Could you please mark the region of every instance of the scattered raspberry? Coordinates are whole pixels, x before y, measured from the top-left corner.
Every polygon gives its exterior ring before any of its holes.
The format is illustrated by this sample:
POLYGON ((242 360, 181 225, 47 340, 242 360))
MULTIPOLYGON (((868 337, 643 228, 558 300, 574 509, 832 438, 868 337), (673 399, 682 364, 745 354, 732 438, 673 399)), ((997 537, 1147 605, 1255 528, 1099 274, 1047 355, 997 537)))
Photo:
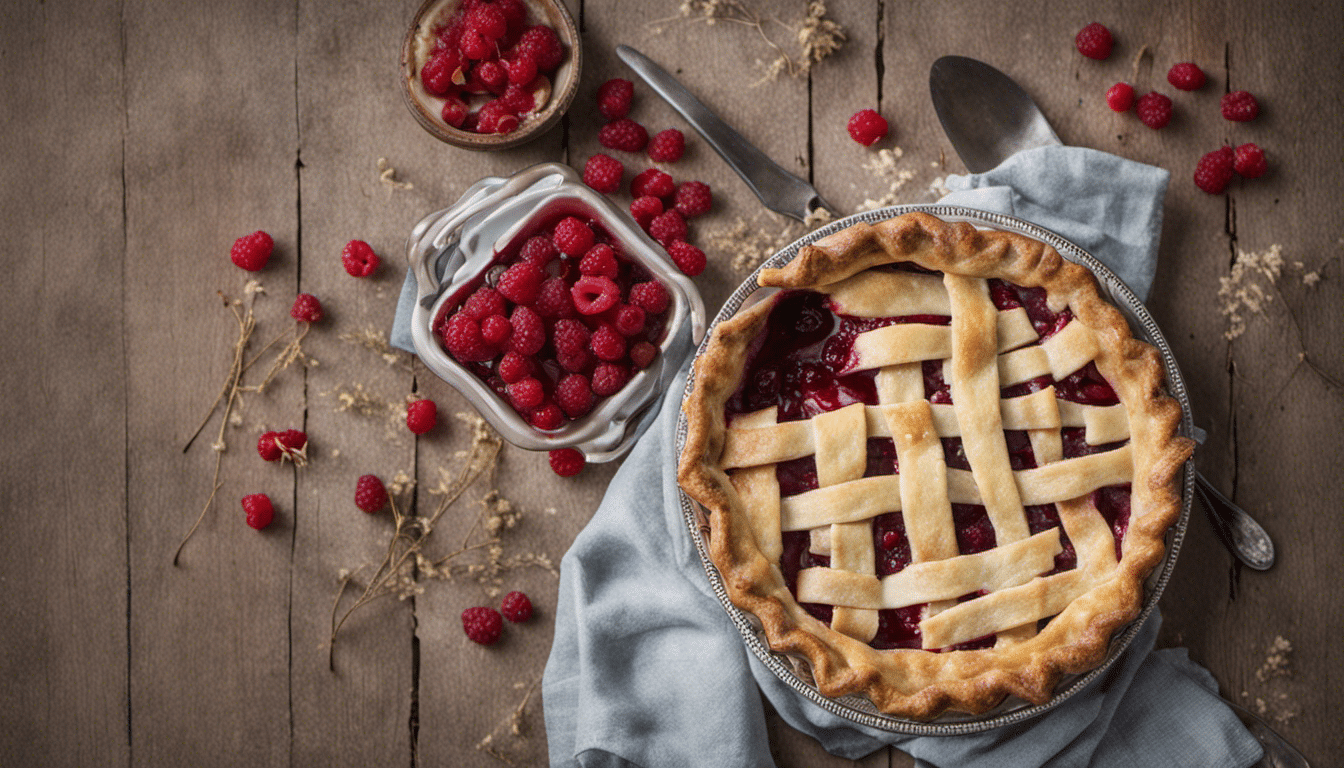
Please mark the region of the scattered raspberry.
POLYGON ((570 292, 569 285, 560 277, 551 277, 543 282, 536 301, 533 307, 534 311, 543 318, 559 318, 572 317, 576 312, 570 292))
POLYGON ((1138 99, 1136 109, 1139 119, 1147 126, 1154 129, 1164 128, 1170 121, 1172 116, 1172 101, 1166 96, 1157 92, 1151 92, 1138 99))
POLYGON ((248 271, 258 271, 265 267, 273 251, 273 241, 270 235, 263 231, 258 231, 237 239, 231 249, 231 260, 237 266, 248 271))
POLYGON ((356 506, 363 511, 370 514, 378 512, 388 504, 389 499, 385 486, 377 476, 371 474, 367 474, 358 478, 354 498, 356 506))
POLYGON ((550 451, 548 457, 551 468, 558 475, 562 477, 569 477, 577 475, 585 467, 586 459, 581 452, 573 448, 564 448, 550 451))
POLYGON ((560 408, 571 418, 578 418, 589 412, 593 404, 593 395, 589 380, 586 376, 578 373, 570 373, 562 378, 556 386, 555 399, 560 408))
POLYGON ((612 395, 619 391, 629 379, 629 374, 626 368, 614 362, 604 362, 597 365, 594 371, 591 383, 594 394, 605 397, 612 395))
POLYGON ((603 325, 593 331, 590 337, 590 348, 596 357, 607 362, 612 362, 622 359, 626 352, 626 339, 613 326, 603 325))
POLYGON ((599 153, 589 158, 584 167, 583 176, 583 182, 596 191, 606 194, 614 193, 620 189, 624 168, 621 162, 607 155, 599 153))
POLYGON ((306 448, 308 440, 306 433, 297 429, 289 429, 277 433, 275 438, 284 457, 292 459, 299 459, 306 458, 306 448))
POLYGON ((519 591, 513 591, 505 595, 501 603, 500 613, 511 622, 517 623, 526 621, 532 616, 533 608, 528 596, 519 591))
POLYGON ((687 242, 678 240, 671 243, 666 246, 667 251, 672 260, 681 271, 688 276, 694 277, 702 272, 706 266, 707 260, 703 251, 697 247, 687 242))
POLYGON ((245 513, 247 525, 258 530, 264 529, 272 522, 274 514, 272 502, 266 494, 257 493, 245 496, 241 500, 241 506, 245 513))
POLYGON ((515 383, 531 375, 533 371, 533 366, 529 358, 517 352, 511 350, 504 353, 497 364, 496 371, 500 378, 507 384, 515 383))
POLYGON ((630 205, 630 213, 638 225, 643 229, 647 229, 652 219, 663 212, 664 206, 660 198, 649 195, 634 198, 630 205))
POLYGON ((1231 147, 1224 146, 1203 156, 1198 163, 1194 175, 1194 182, 1200 189, 1210 194, 1223 194, 1232 179, 1234 171, 1234 152, 1231 147))
POLYGON ((1188 62, 1173 64, 1167 75, 1168 82, 1174 87, 1186 91, 1192 91, 1200 88, 1206 83, 1206 75, 1196 64, 1188 62))
POLYGON ((484 341, 479 323, 462 311, 451 316, 442 329, 441 335, 446 349, 460 362, 480 362, 494 358, 496 349, 484 341))
POLYGON ((497 290, 488 286, 481 286, 469 296, 463 305, 461 311, 473 319, 480 321, 494 315, 504 314, 507 310, 507 301, 497 290))
POLYGON ((529 28, 523 33, 515 47, 515 51, 520 55, 529 55, 536 63, 538 70, 542 72, 550 72, 556 69, 565 58, 564 46, 555 30, 544 25, 537 25, 529 28))
POLYGON ((591 228, 579 218, 571 216, 560 221, 555 227, 552 238, 555 245, 561 253, 571 256, 580 256, 594 245, 595 237, 591 228))
POLYGON ((529 421, 535 428, 543 430, 553 430, 559 428, 564 422, 564 415, 561 409, 554 403, 547 402, 529 412, 529 421))
POLYGON ((571 289, 571 295, 575 306, 582 315, 592 315, 607 311, 620 300, 620 289, 610 278, 597 276, 584 276, 575 281, 571 289))
POLYGON ((612 279, 616 278, 619 272, 619 265, 616 259, 614 251, 609 245, 599 244, 590 249, 579 262, 579 271, 581 275, 590 276, 604 276, 612 279))
POLYGON ((1112 50, 1113 40, 1110 31, 1102 24, 1094 22, 1087 25, 1076 35, 1075 44, 1078 51, 1085 56, 1097 60, 1104 60, 1108 58, 1112 50))
POLYGON ((323 316, 323 310, 320 302, 315 296, 305 293, 299 293, 291 309, 291 316, 297 320, 311 323, 320 321, 323 316))
POLYGON ((1133 107, 1135 99, 1135 89, 1129 84, 1122 81, 1112 86, 1106 93, 1106 102, 1111 109, 1117 112, 1127 112, 1133 107))
POLYGON ((686 238, 687 228, 685 221, 679 212, 674 209, 665 211, 654 218, 650 223, 648 232, 651 237, 666 247, 671 243, 686 238))
POLYGON ((852 139, 865 147, 870 146, 886 136, 889 128, 888 121, 873 109, 863 109, 852 115, 847 124, 847 130, 852 139))
POLYGON ((542 383, 536 378, 528 377, 507 385, 506 390, 510 401, 516 410, 523 412, 541 405, 545 395, 542 383))
POLYGON ((670 299, 666 289, 662 284, 655 281, 633 284, 629 291, 629 299, 630 303, 643 309, 650 314, 660 314, 667 309, 670 299))
POLYGON ((1237 173, 1246 178, 1257 178, 1263 175, 1267 170, 1267 162, 1263 150, 1253 143, 1247 143, 1237 147, 1234 154, 1234 168, 1237 173))
POLYGON ((538 314, 526 306, 516 306, 509 320, 513 330, 507 342, 508 349, 525 356, 535 355, 544 346, 546 339, 545 323, 538 314))
POLYGON ((1246 122, 1254 119, 1258 114, 1259 110, 1258 103, 1254 96, 1246 91, 1236 91, 1224 95, 1221 100, 1221 112, 1223 117, 1228 120, 1240 122, 1246 122))
POLYGON ((535 235, 526 240, 520 250, 519 259, 531 262, 543 268, 560 253, 551 239, 543 235, 535 235))
POLYGON ((713 201, 710 185, 697 181, 689 181, 678 186, 674 195, 674 207, 681 216, 688 219, 708 213, 712 209, 713 201))
POLYGON ((366 242, 358 240, 352 240, 342 249, 341 260, 346 272, 353 277, 367 277, 377 269, 380 263, 380 258, 366 242))
POLYGON ((480 321, 482 339, 489 345, 493 347, 501 347, 510 339, 513 329, 509 319, 502 314, 494 314, 480 321))
POLYGON ((598 110, 609 121, 625 117, 629 111, 634 97, 634 87, 632 81, 616 78, 608 81, 599 87, 597 94, 598 110))
POLYGON ((651 343, 647 341, 640 341, 631 347, 629 353, 629 357, 636 368, 641 369, 647 368, 650 365, 657 353, 657 348, 651 343))
POLYGON ((656 168, 650 168, 633 177, 631 188, 631 193, 633 197, 651 196, 657 198, 666 198, 675 192, 675 182, 670 175, 656 168))
POLYGON ((666 129, 654 135, 648 144, 647 151, 651 160, 662 163, 674 163, 681 159, 685 148, 685 138, 682 132, 676 129, 666 129))
POLYGON ((529 305, 535 302, 543 282, 547 276, 543 270, 532 262, 520 261, 507 268, 499 277, 496 288, 506 299, 520 305, 529 305))
POLYGON ((408 404, 406 421, 408 429, 414 434, 422 435, 433 429, 437 422, 437 407, 435 402, 429 399, 420 399, 408 404))
POLYGON ((491 645, 498 641, 502 635, 503 623, 500 613, 492 608, 482 606, 467 608, 461 615, 464 631, 469 639, 479 644, 487 646, 491 645))
POLYGON ((644 328, 646 317, 645 311, 640 307, 630 304, 618 306, 614 320, 614 327, 618 332, 627 337, 636 335, 644 328))
POLYGON ((282 456, 282 448, 278 441, 278 433, 273 431, 269 431, 262 434, 258 440, 257 448, 259 454, 262 459, 269 462, 280 460, 282 456))
POLYGON ((601 145, 610 149, 631 152, 638 152, 644 150, 648 142, 648 135, 646 129, 638 123, 628 118, 619 118, 606 124, 599 130, 598 139, 601 145))

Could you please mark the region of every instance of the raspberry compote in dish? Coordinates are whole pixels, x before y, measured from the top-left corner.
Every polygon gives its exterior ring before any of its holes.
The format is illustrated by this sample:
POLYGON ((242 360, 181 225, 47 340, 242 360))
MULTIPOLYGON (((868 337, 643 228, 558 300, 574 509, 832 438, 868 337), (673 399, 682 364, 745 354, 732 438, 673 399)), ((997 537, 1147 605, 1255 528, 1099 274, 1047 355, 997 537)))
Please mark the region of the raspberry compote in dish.
POLYGON ((1140 614, 1145 579, 1165 555, 1164 535, 1182 513, 1180 471, 1194 444, 1178 434, 1181 407, 1163 391, 1164 372, 1158 350, 1132 337, 1123 315, 1101 297, 1092 274, 1035 239, 912 213, 872 225, 859 223, 814 242, 783 268, 761 270, 759 284, 782 290, 717 325, 693 369, 693 385, 684 404, 687 432, 679 469, 680 485, 709 515, 708 551, 734 604, 758 618, 772 650, 806 658, 818 690, 827 697, 862 693, 884 714, 927 720, 949 710, 983 714, 1012 694, 1036 705, 1048 701, 1062 675, 1090 670, 1104 660, 1111 635, 1140 614))

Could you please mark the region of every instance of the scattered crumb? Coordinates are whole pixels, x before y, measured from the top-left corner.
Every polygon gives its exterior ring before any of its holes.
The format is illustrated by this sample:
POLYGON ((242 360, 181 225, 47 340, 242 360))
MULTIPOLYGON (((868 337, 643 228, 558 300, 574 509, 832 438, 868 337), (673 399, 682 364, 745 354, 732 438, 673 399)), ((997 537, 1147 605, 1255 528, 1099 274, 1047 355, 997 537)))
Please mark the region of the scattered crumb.
POLYGON ((1281 636, 1277 636, 1269 647, 1265 661, 1256 673, 1256 679, 1262 682, 1274 677, 1291 675, 1289 667, 1292 646, 1290 642, 1281 636))
POLYGON ((904 153, 900 146, 889 149, 878 150, 863 166, 874 177, 886 185, 886 191, 876 198, 867 198, 858 206, 861 211, 873 210, 893 205, 897 202, 897 192, 916 175, 912 170, 900 168, 898 164, 904 153))
MULTIPOLYGON (((805 76, 818 64, 838 51, 847 39, 847 33, 841 25, 825 17, 828 11, 824 0, 810 0, 804 19, 790 26, 775 18, 764 18, 741 0, 682 0, 678 8, 678 18, 702 22, 707 26, 713 26, 722 21, 745 26, 753 30, 768 49, 771 57, 768 62, 757 61, 765 76, 756 84, 776 79, 781 73, 795 78, 805 76), (767 31, 767 23, 772 30, 775 26, 783 27, 793 38, 797 46, 797 54, 790 55, 767 31)), ((655 32, 661 32, 664 24, 675 19, 664 19, 650 23, 655 32)))
POLYGON ((1221 278, 1218 294, 1220 312, 1228 319, 1228 328, 1224 335, 1227 340, 1235 339, 1245 332, 1247 325, 1246 313, 1262 313, 1265 305, 1272 301, 1272 295, 1268 293, 1265 286, 1276 284, 1284 265, 1281 245, 1273 244, 1266 250, 1249 252, 1238 249, 1229 276, 1221 278))
POLYGON ((397 171, 388 162, 386 158, 380 157, 377 161, 377 168, 379 172, 379 179, 380 183, 387 187, 390 195, 394 192, 400 190, 408 190, 413 189, 413 184, 397 180, 396 175, 397 171))
POLYGON ((378 355, 390 366, 409 366, 409 355, 405 352, 392 347, 386 335, 381 331, 372 327, 368 327, 355 332, 339 334, 338 338, 354 345, 371 351, 378 355))
POLYGON ((782 229, 768 230, 755 219, 749 222, 739 216, 733 224, 703 233, 709 248, 720 253, 731 254, 731 266, 737 273, 749 273, 775 253, 802 234, 802 225, 791 221, 785 222, 782 229))

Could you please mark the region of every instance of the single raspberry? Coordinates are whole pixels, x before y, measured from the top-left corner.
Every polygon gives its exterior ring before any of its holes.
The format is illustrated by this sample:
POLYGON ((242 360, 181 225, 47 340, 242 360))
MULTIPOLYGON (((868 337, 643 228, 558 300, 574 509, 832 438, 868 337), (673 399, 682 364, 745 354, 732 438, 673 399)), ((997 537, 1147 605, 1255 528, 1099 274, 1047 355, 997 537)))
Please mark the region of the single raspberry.
POLYGON ((1146 126, 1155 129, 1160 129, 1164 127, 1170 122, 1172 115, 1172 102, 1166 95, 1156 92, 1151 92, 1137 99, 1136 111, 1139 118, 1146 126))
POLYGON ((520 117, 533 111, 536 107, 535 89, 530 83, 521 85, 511 84, 507 86, 497 100, 503 108, 512 114, 520 117))
POLYGON ((630 213, 642 230, 647 228, 652 219, 663 212, 664 208, 663 202, 657 197, 647 195, 634 198, 630 205, 630 213))
POLYGON ((685 138, 682 132, 676 129, 666 129, 655 134, 648 144, 647 151, 651 161, 662 163, 674 163, 681 159, 685 148, 685 138))
POLYGON ((626 339, 613 326, 603 325, 593 331, 590 337, 590 348, 596 357, 607 362, 612 362, 622 359, 626 352, 626 339))
POLYGON ((610 278, 598 276, 584 276, 575 281, 571 289, 571 295, 575 306, 582 315, 594 315, 606 311, 615 305, 620 299, 620 289, 610 278))
POLYGON ((433 429, 437 422, 437 407, 435 401, 428 399, 420 399, 408 404, 406 421, 408 429, 414 434, 422 435, 433 429))
POLYGON ((1254 119, 1258 114, 1259 110, 1258 103, 1254 96, 1246 91, 1236 91, 1224 95, 1221 100, 1221 112, 1223 117, 1228 120, 1240 122, 1246 122, 1254 119))
POLYGON ((516 306, 510 318, 513 331, 508 340, 507 345, 508 350, 527 356, 536 355, 545 344, 546 338, 545 323, 537 313, 527 306, 516 306))
POLYGON ((257 445, 258 452, 261 458, 268 462, 280 460, 282 456, 282 448, 278 440, 279 433, 272 431, 267 431, 259 437, 257 445))
POLYGON ((241 500, 241 506, 245 513, 247 525, 258 530, 264 529, 272 522, 274 514, 272 502, 266 494, 257 493, 245 496, 241 500))
POLYGON ((560 277, 552 277, 543 282, 533 309, 543 318, 562 318, 575 316, 576 312, 568 284, 560 277))
POLYGON ((1173 87, 1186 91, 1197 90, 1206 83, 1206 75, 1196 64, 1189 62, 1182 62, 1172 66, 1167 75, 1167 80, 1173 87))
POLYGON ((463 128, 470 113, 470 107, 460 99, 448 96, 441 110, 441 117, 445 123, 454 128, 463 128))
POLYGON ((1107 91, 1105 98, 1108 106, 1116 112, 1127 112, 1132 108, 1135 100, 1135 91, 1132 85, 1124 82, 1118 82, 1107 91))
POLYGON ((454 90, 453 75, 461 66, 460 54, 455 50, 441 50, 433 55, 421 68, 420 73, 421 83, 427 92, 435 96, 446 96, 454 90))
POLYGON ((555 227, 552 237, 554 244, 559 251, 570 256, 579 256, 586 252, 594 244, 595 238, 593 231, 584 221, 576 217, 570 216, 560 221, 555 227))
POLYGON ((625 367, 614 362, 603 362, 596 366, 592 377, 591 384, 594 394, 605 397, 615 394, 629 381, 629 372, 625 367))
POLYGON ((292 459, 305 456, 308 439, 306 433, 297 429, 289 429, 276 433, 276 439, 284 456, 292 459))
POLYGON ((555 399, 560 408, 571 418, 579 418, 591 410, 593 403, 593 395, 588 377, 575 372, 562 377, 556 386, 555 399))
POLYGON ((644 329, 646 314, 642 308, 629 304, 617 306, 613 325, 616 330, 624 336, 634 336, 644 329))
POLYGON ((511 109, 503 104, 498 98, 484 104, 476 113, 477 119, 476 132, 484 134, 507 134, 513 132, 519 124, 519 118, 511 109))
POLYGON ((454 358, 463 363, 485 361, 495 357, 496 349, 484 341, 479 323, 461 311, 451 316, 442 329, 441 334, 445 348, 454 358))
POLYGON ((517 623, 526 621, 532 616, 533 608, 528 596, 519 591, 513 591, 505 595, 501 603, 500 613, 511 622, 517 623))
POLYGON ((535 25, 524 31, 514 49, 517 53, 528 55, 535 61, 540 72, 550 72, 556 69, 565 58, 564 46, 555 30, 545 25, 535 25))
POLYGON ((889 126, 887 121, 879 113, 872 109, 863 109, 852 115, 847 124, 847 131, 853 140, 866 147, 871 145, 884 138, 888 134, 889 126))
POLYGON ((673 208, 657 216, 650 223, 648 232, 651 237, 666 247, 671 243, 686 238, 687 228, 684 218, 673 208))
POLYGON ((500 9, 506 20, 509 33, 520 33, 528 15, 527 5, 522 0, 483 0, 500 9))
POLYGON ((674 207, 684 218, 688 219, 708 213, 712 209, 713 201, 710 185, 697 181, 687 181, 677 187, 674 197, 674 207))
POLYGON ((305 293, 300 293, 296 298, 290 313, 295 320, 306 322, 319 322, 323 316, 323 309, 321 303, 315 296, 305 293))
POLYGON ((662 284, 654 281, 633 284, 630 288, 628 297, 630 303, 643 309, 650 314, 660 314, 667 309, 670 299, 666 289, 662 284))
POLYGON ((629 356, 634 366, 639 369, 647 368, 657 354, 657 348, 651 343, 647 341, 639 341, 629 349, 629 356))
POLYGON ((1076 35, 1075 44, 1078 51, 1085 56, 1097 60, 1104 60, 1108 58, 1112 50, 1113 40, 1111 33, 1105 26, 1096 22, 1087 25, 1076 35))
POLYGON ((459 44, 459 49, 463 57, 470 60, 482 60, 494 55, 496 51, 495 41, 484 36, 478 30, 467 29, 463 31, 459 44))
POLYGON ((599 130, 598 139, 601 145, 610 149, 631 152, 638 152, 643 150, 648 142, 648 135, 646 129, 638 123, 628 118, 619 118, 606 124, 599 130))
POLYGON ((368 243, 358 240, 352 240, 342 249, 341 258, 344 269, 350 276, 362 278, 370 275, 380 266, 380 257, 376 254, 368 243))
POLYGON ((672 260, 683 273, 692 277, 702 273, 707 263, 705 253, 699 248, 684 241, 674 241, 666 246, 667 251, 672 260))
POLYGON ((370 514, 378 512, 388 504, 389 498, 383 482, 376 476, 371 474, 361 475, 357 480, 354 499, 356 506, 363 511, 370 514))
POLYGON ((543 282, 548 275, 533 262, 519 261, 507 268, 499 277, 495 288, 509 301, 522 305, 529 305, 535 302, 543 282))
POLYGON ((231 248, 231 260, 237 266, 248 271, 258 271, 265 267, 273 251, 273 241, 270 235, 263 231, 258 231, 237 239, 231 248))
POLYGON ((496 347, 501 347, 510 339, 513 329, 510 320, 502 314, 494 314, 480 321, 482 339, 489 345, 496 347))
POLYGON ((552 331, 552 343, 558 353, 572 355, 587 349, 590 333, 587 328, 582 322, 572 319, 560 319, 554 325, 552 331))
POLYGON ((473 75, 492 92, 500 92, 508 83, 508 73, 504 66, 497 61, 483 61, 476 65, 473 71, 473 75))
POLYGON ((666 198, 674 193, 676 185, 672 177, 668 174, 656 168, 650 168, 633 177, 631 188, 631 193, 633 197, 651 196, 657 198, 666 198))
POLYGON ((493 288, 483 285, 471 294, 462 306, 461 311, 473 319, 480 321, 490 316, 504 314, 507 310, 507 302, 503 295, 493 288))
POLYGON ((508 31, 507 21, 501 9, 491 4, 483 3, 475 6, 468 12, 465 22, 467 29, 477 31, 483 36, 493 41, 503 37, 508 31))
POLYGON ((590 276, 604 276, 615 280, 619 272, 619 266, 614 251, 609 245, 599 244, 588 250, 579 263, 579 271, 581 275, 590 276))
POLYGON ((618 78, 614 78, 601 85, 597 92, 597 102, 599 111, 606 120, 615 120, 626 116, 630 109, 634 94, 634 87, 631 81, 618 78))
POLYGON ((507 385, 507 390, 508 397, 514 408, 520 412, 525 412, 542 404, 545 395, 542 383, 537 378, 527 377, 517 382, 507 385))
POLYGON ((541 430, 554 430, 563 425, 565 418, 561 409, 554 402, 547 402, 531 410, 528 415, 528 421, 534 427, 541 430))
POLYGON ((543 268, 559 254, 552 239, 543 235, 534 235, 525 241, 519 252, 519 259, 526 261, 530 261, 543 268))
POLYGON ((581 472, 587 462, 584 455, 575 448, 564 448, 550 451, 548 457, 551 468, 556 474, 562 477, 572 477, 581 472))
POLYGON ((496 366, 496 374, 507 384, 515 383, 531 375, 533 371, 533 365, 530 358, 512 350, 504 352, 496 366))
POLYGON ((585 184, 597 191, 606 194, 614 193, 620 189, 624 168, 621 162, 607 155, 599 153, 590 157, 585 164, 582 177, 585 184))
POLYGON ((461 615, 464 632, 470 640, 481 645, 490 646, 499 640, 502 634, 503 626, 502 618, 498 611, 488 607, 469 607, 461 615))
POLYGON ((508 81, 509 85, 526 86, 537 77, 537 66, 535 60, 528 56, 515 56, 515 58, 500 60, 508 75, 508 81))
POLYGON ((1253 143, 1248 143, 1238 146, 1235 151, 1234 166, 1236 172, 1246 178, 1257 178, 1263 175, 1267 170, 1267 162, 1263 150, 1253 143))
POLYGON ((1203 156, 1198 163, 1194 175, 1194 183, 1202 190, 1210 194, 1222 194, 1232 180, 1234 172, 1234 152, 1231 147, 1225 146, 1203 156))
POLYGON ((585 347, 575 352, 556 352, 556 361, 563 370, 570 373, 589 374, 595 362, 594 358, 585 347))

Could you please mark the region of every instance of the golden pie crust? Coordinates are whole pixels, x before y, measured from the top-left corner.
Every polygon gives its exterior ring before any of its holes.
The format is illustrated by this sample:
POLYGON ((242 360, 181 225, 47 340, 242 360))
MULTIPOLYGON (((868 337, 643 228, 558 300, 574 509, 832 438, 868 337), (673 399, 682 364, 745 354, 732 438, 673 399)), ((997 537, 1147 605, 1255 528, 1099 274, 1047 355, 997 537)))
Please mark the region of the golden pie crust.
MULTIPOLYGON (((979 293, 988 277, 1046 291, 1051 311, 1071 310, 1076 329, 1049 351, 1049 357, 1090 356, 1121 402, 1106 414, 1089 411, 1088 442, 1105 442, 1127 433, 1123 448, 1103 453, 1105 468, 1070 457, 1050 478, 1024 477, 1003 467, 966 487, 970 473, 947 469, 936 445, 940 425, 960 417, 912 396, 889 405, 847 407, 800 422, 774 423, 773 412, 737 416, 729 429, 724 406, 741 384, 753 340, 762 332, 774 302, 765 300, 718 324, 694 365, 692 387, 683 405, 688 430, 678 468, 679 485, 709 513, 708 551, 734 604, 758 618, 771 650, 805 660, 819 692, 828 697, 863 694, 884 714, 925 721, 950 710, 983 714, 1011 695, 1035 704, 1047 703, 1063 674, 1087 672, 1105 660, 1111 636, 1141 613, 1145 580, 1164 558, 1164 536, 1182 513, 1181 474, 1195 444, 1176 433, 1182 416, 1179 404, 1163 391, 1163 365, 1156 348, 1133 338, 1122 313, 1101 297, 1093 274, 1036 239, 910 213, 875 224, 858 223, 804 247, 790 264, 759 273, 760 286, 846 292, 846 302, 883 304, 892 286, 866 286, 868 269, 905 260, 941 274, 954 303, 969 309, 953 319, 952 367, 988 363, 951 386, 957 408, 985 410, 985 400, 973 397, 990 367, 1007 376, 1003 316, 994 330, 979 293), (1078 568, 1049 576, 1031 575, 1058 547, 1045 533, 1014 532, 1012 514, 994 522, 1000 546, 981 555, 957 556, 955 539, 948 547, 945 518, 949 498, 979 494, 987 508, 1003 506, 997 496, 1019 497, 1019 504, 1053 501, 1078 552, 1078 568), (958 643, 999 616, 1032 617, 1018 628, 998 627, 995 647, 972 650, 875 649, 860 637, 872 633, 883 588, 935 598, 946 621, 926 613, 924 633, 958 643), (809 518, 830 507, 830 538, 837 559, 856 561, 860 573, 814 568, 805 587, 838 600, 830 627, 807 612, 786 586, 779 561, 779 526, 827 525, 809 518), (853 526, 898 489, 908 515, 931 514, 929 533, 909 532, 917 562, 882 583, 844 550, 865 536, 853 526), (1117 470, 1131 482, 1130 519, 1117 562, 1113 537, 1093 538, 1091 549, 1101 557, 1084 568, 1089 486, 1114 484, 1117 470), (865 420, 892 435, 908 477, 856 479, 841 436, 862 426, 865 420), (821 489, 781 504, 772 462, 816 451, 821 489), (962 627, 961 606, 945 599, 946 589, 963 589, 967 578, 1003 585, 1005 607, 975 611, 962 627), (959 572, 954 578, 938 570, 946 565, 959 572), (938 587, 945 576, 961 585, 938 587), (1067 473, 1087 475, 1079 486, 1067 473), (1051 619, 1037 631, 1037 618, 1051 619)), ((877 333, 864 351, 876 365, 901 365, 904 345, 936 348, 947 339, 924 342, 916 331, 885 340, 877 333)), ((962 427, 974 432, 979 419, 1033 420, 1005 412, 965 416, 962 427)), ((932 294, 911 296, 903 314, 920 314, 924 304, 946 301, 932 294)), ((991 449, 981 463, 996 469, 991 449)))

